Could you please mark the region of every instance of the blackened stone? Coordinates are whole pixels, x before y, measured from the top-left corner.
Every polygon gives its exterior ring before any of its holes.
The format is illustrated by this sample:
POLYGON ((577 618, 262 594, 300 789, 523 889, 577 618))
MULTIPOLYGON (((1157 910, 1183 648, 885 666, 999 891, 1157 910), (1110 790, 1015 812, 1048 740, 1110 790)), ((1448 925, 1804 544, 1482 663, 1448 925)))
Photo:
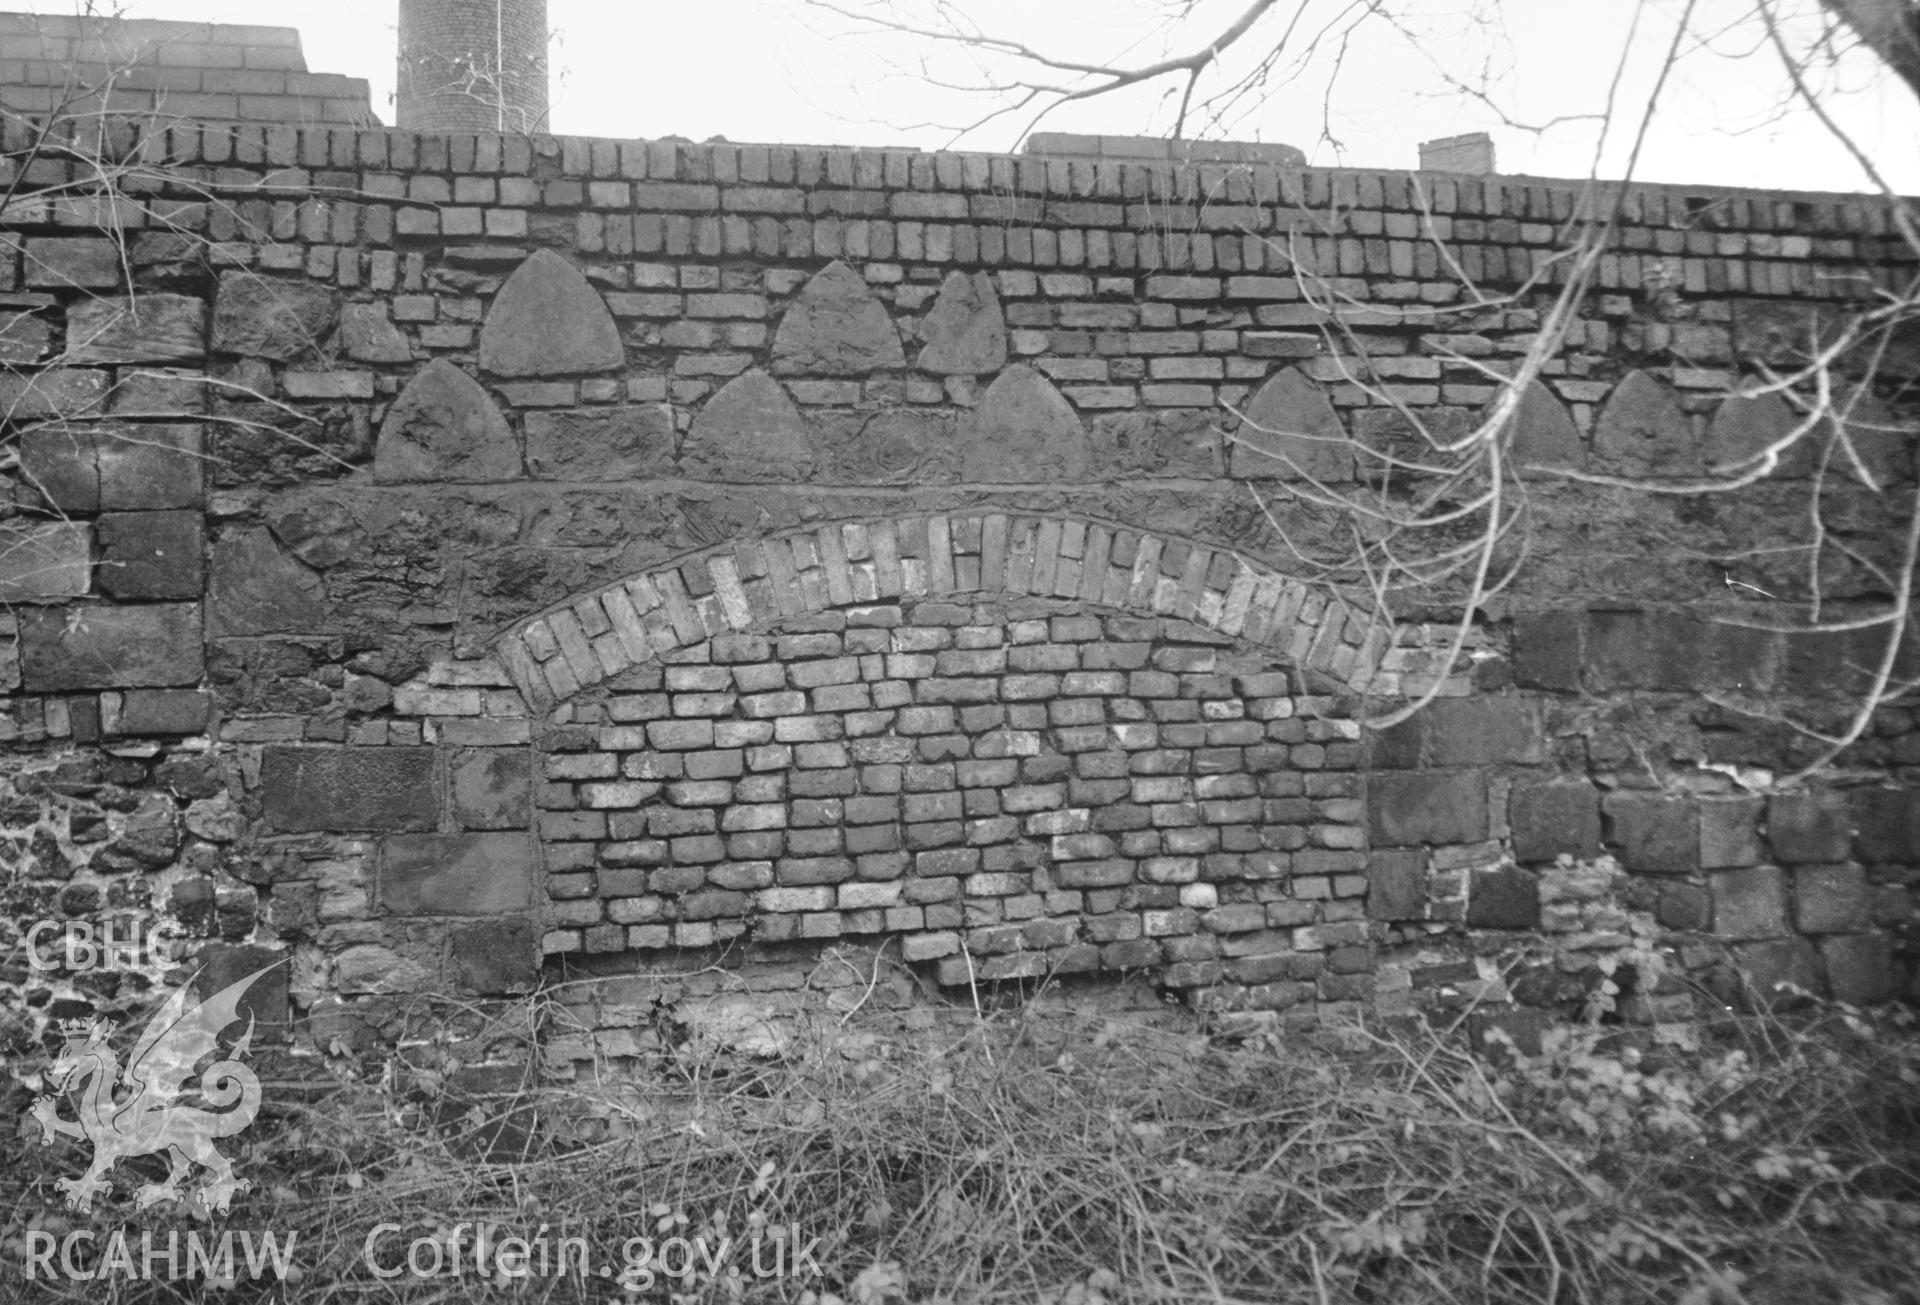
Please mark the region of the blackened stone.
POLYGON ((531 900, 534 857, 531 836, 520 833, 422 834, 395 834, 384 841, 375 902, 380 911, 401 915, 497 915, 523 910, 531 900))
POLYGON ((796 481, 810 475, 815 459, 804 419, 784 388, 765 372, 755 368, 733 379, 710 397, 694 419, 683 446, 681 461, 683 473, 691 477, 729 481, 796 481))
POLYGON ((269 747, 263 752, 260 782, 265 820, 274 828, 288 832, 413 830, 433 828, 439 813, 432 747, 334 747, 269 747))
POLYGON ((1407 920, 1424 918, 1428 899, 1425 852, 1415 848, 1389 849, 1374 850, 1368 857, 1368 915, 1376 920, 1407 920))
POLYGON ((1787 932, 1787 898, 1785 873, 1776 868, 1765 866, 1714 873, 1708 877, 1713 899, 1714 932, 1721 938, 1752 939, 1777 937, 1787 932))
POLYGON ((1803 867, 1793 872, 1794 918, 1798 931, 1807 934, 1829 934, 1851 932, 1867 928, 1871 915, 1871 892, 1863 868, 1853 865, 1803 867))
POLYGON ((91 530, 84 522, 26 522, 17 520, 0 523, 0 604, 59 602, 88 593, 92 564, 91 530))
POLYGON ((1509 866, 1496 869, 1474 872, 1470 877, 1466 924, 1474 928, 1529 930, 1537 928, 1539 923, 1539 885, 1535 875, 1518 867, 1509 866))
POLYGON ((205 731, 211 704, 209 695, 193 689, 134 689, 124 693, 117 716, 108 724, 107 733, 122 737, 195 735, 205 731))
POLYGON ((1326 483, 1350 482, 1354 475, 1352 442, 1323 389, 1295 366, 1277 374, 1260 387, 1243 411, 1244 419, 1235 433, 1230 463, 1235 477, 1300 479, 1308 477, 1326 483))
POLYGON ((885 307, 870 292, 863 277, 838 260, 815 274, 783 314, 772 344, 772 366, 775 374, 803 376, 861 376, 878 369, 904 366, 905 360, 899 337, 885 307))
POLYGON ((625 360, 618 329, 605 303, 578 269, 556 254, 544 249, 535 251, 506 281, 491 305, 482 328, 479 349, 480 368, 491 375, 517 377, 568 375, 617 369, 625 360))
POLYGON ((473 922, 456 926, 451 933, 450 946, 454 980, 462 991, 480 995, 506 995, 530 992, 538 977, 538 939, 534 922, 523 917, 473 922))
POLYGON ((1836 1001, 1866 1006, 1894 996, 1896 965, 1890 943, 1885 935, 1864 933, 1824 938, 1819 942, 1829 993, 1836 1001))
POLYGON ((1757 797, 1703 798, 1699 805, 1700 825, 1700 865, 1704 870, 1755 865, 1764 857, 1758 827, 1764 800, 1757 797))
POLYGON ((142 510, 199 507, 204 499, 201 428, 197 425, 156 424, 139 426, 86 429, 55 425, 38 427, 22 433, 19 457, 28 482, 51 506, 65 511, 142 510))
POLYGON ((1767 839, 1777 860, 1791 864, 1844 861, 1848 855, 1851 838, 1849 814, 1845 798, 1842 794, 1822 792, 1773 795, 1768 802, 1767 839))
POLYGON ((480 748, 457 751, 450 762, 450 780, 455 819, 465 828, 475 830, 526 828, 531 817, 531 775, 530 754, 522 748, 480 748))
POLYGON ((1514 620, 1514 678, 1519 687, 1545 689, 1562 692, 1577 692, 1580 687, 1580 671, 1583 654, 1584 615, 1576 610, 1518 615, 1514 620))
POLYGON ((1903 789, 1855 789, 1850 794, 1852 820, 1856 828, 1855 853, 1860 860, 1872 864, 1911 863, 1920 859, 1920 793, 1903 789))
POLYGON ((921 336, 926 341, 916 364, 923 370, 950 375, 976 375, 996 372, 1007 362, 1007 329, 1001 305, 990 276, 986 272, 964 273, 955 270, 947 275, 933 306, 921 325, 921 336))
POLYGON ((1428 772, 1375 775, 1368 780, 1368 818, 1371 841, 1378 846, 1477 842, 1487 837, 1488 815, 1484 774, 1474 771, 1437 773, 1428 772))
POLYGON ((1535 378, 1522 393, 1513 422, 1510 455, 1520 467, 1579 469, 1585 464, 1585 451, 1578 429, 1566 407, 1544 383, 1535 378))
POLYGON ((214 637, 313 631, 324 628, 329 612, 323 582, 282 550, 266 529, 256 528, 225 535, 213 545, 208 614, 209 633, 214 637))
POLYGON ((404 388, 383 421, 375 447, 374 479, 391 483, 453 481, 506 481, 522 477, 519 447, 505 419, 487 392, 461 369, 445 359, 436 359, 422 368, 404 388))
POLYGON ((288 953, 250 944, 212 943, 201 948, 193 963, 198 966, 192 986, 201 1001, 252 975, 259 975, 239 997, 238 1023, 224 1033, 236 1039, 251 1019, 256 1041, 285 1041, 289 1024, 289 991, 290 967, 288 953))
POLYGON ((833 483, 923 485, 953 483, 958 465, 955 414, 931 409, 888 409, 861 421, 859 413, 847 415, 860 423, 857 430, 838 414, 828 414, 822 421, 830 451, 829 477, 833 483))
POLYGON ((1697 809, 1693 799, 1630 791, 1607 794, 1602 804, 1608 823, 1608 842, 1620 849, 1620 859, 1628 870, 1652 873, 1683 873, 1698 868, 1699 836, 1697 809))
POLYGON ((1505 763, 1533 764, 1545 760, 1545 738, 1539 702, 1531 698, 1507 697, 1438 698, 1423 710, 1428 764, 1439 766, 1478 765, 1505 763))
POLYGON ((1015 364, 1001 373, 988 388, 970 419, 963 423, 962 475, 967 481, 1022 484, 1083 479, 1091 464, 1090 442, 1078 416, 1051 382, 1026 364, 1015 364))
POLYGON ((304 281, 270 279, 253 272, 235 271, 222 274, 215 300, 212 331, 212 351, 285 361, 312 354, 334 324, 336 305, 332 292, 304 281))
POLYGON ((1508 816, 1516 858, 1523 862, 1551 861, 1562 854, 1588 860, 1600 852, 1599 795, 1592 785, 1580 781, 1515 785, 1509 797, 1508 816))
POLYGON ((134 297, 106 297, 77 301, 68 312, 68 353, 71 360, 79 363, 156 364, 200 361, 205 356, 206 304, 198 298, 165 293, 144 293, 134 297))
POLYGON ((1663 927, 1686 932, 1702 932, 1710 927, 1712 915, 1711 898, 1707 889, 1697 885, 1678 883, 1669 883, 1661 885, 1656 908, 1656 918, 1663 927))
POLYGON ((1139 475, 1217 477, 1225 472, 1226 447, 1218 427, 1219 413, 1206 409, 1160 409, 1099 414, 1092 421, 1095 475, 1139 475))
POLYGON ((195 510, 105 513, 96 522, 101 548, 99 582, 103 592, 121 599, 188 599, 201 597, 205 586, 203 516, 195 510))
POLYGON ((1747 943, 1732 948, 1734 961, 1743 978, 1742 999, 1749 1006, 1762 1008, 1796 1004, 1803 999, 1789 988, 1817 994, 1822 990, 1817 956, 1813 943, 1801 938, 1785 938, 1777 940, 1747 943))
POLYGON ((54 692, 85 689, 187 685, 200 681, 204 667, 200 603, 174 603, 124 607, 86 606, 59 608, 23 608, 19 610, 22 682, 28 692, 54 692))
POLYGON ((1638 369, 1620 380, 1603 408, 1595 428, 1594 449, 1596 460, 1604 469, 1616 474, 1661 476, 1678 474, 1695 469, 1699 461, 1688 416, 1682 411, 1671 389, 1663 382, 1638 369))
POLYGON ((531 412, 526 417, 526 464, 531 475, 540 479, 602 483, 671 475, 675 436, 672 409, 665 405, 639 405, 630 407, 569 409, 531 412))

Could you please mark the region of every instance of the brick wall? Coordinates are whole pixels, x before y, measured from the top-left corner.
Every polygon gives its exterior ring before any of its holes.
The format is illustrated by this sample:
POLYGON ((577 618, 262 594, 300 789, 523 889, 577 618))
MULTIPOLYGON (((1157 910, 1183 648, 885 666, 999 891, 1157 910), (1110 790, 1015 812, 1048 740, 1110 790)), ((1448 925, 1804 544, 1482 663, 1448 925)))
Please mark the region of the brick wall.
MULTIPOLYGON (((1444 602, 1381 620, 1365 591, 1330 587, 1306 559, 1337 543, 1339 524, 1295 498, 1272 443, 1233 444, 1230 404, 1277 430, 1390 438, 1402 403, 1442 428, 1470 419, 1539 329, 1539 297, 1466 303, 1457 268, 1494 295, 1544 271, 1582 197, 1572 184, 1279 167, 258 127, 174 130, 146 142, 152 182, 135 202, 76 204, 66 162, 35 160, 0 218, 10 464, 0 654, 16 917, 161 912, 208 947, 293 953, 294 1037, 386 1028, 415 993, 508 994, 562 974, 652 990, 846 994, 839 976, 911 966, 929 991, 1015 978, 1135 975, 1234 1017, 1295 1020, 1495 1002, 1569 1011, 1585 999, 1582 956, 1660 951, 1671 975, 1629 995, 1630 1019, 1671 1019, 1692 1001, 1680 973, 1734 996, 1736 968, 1866 1001, 1913 989, 1903 938, 1915 891, 1914 722, 1896 707, 1822 787, 1771 794, 1760 780, 1797 756, 1791 736, 1712 701, 1842 702, 1869 650, 1852 637, 1747 631, 1712 619, 1755 613, 1729 576, 1765 589, 1813 468, 1793 463, 1737 495, 1709 500, 1531 477, 1532 561, 1448 663, 1444 602), (1432 687, 1433 708, 1385 733, 1359 718, 1432 687), (1337 314, 1306 298, 1294 268, 1314 269, 1355 303, 1337 314)), ((1533 393, 1515 446, 1541 462, 1606 469, 1631 430, 1641 475, 1686 477, 1779 419, 1724 393, 1805 327, 1912 273, 1877 204, 1858 198, 1642 187, 1629 194, 1595 293, 1533 393)), ((1912 413, 1890 388, 1861 456, 1893 480, 1911 480, 1912 413)), ((1882 497, 1836 484, 1844 539, 1873 549, 1890 525, 1882 497)), ((580 999, 605 1048, 632 1046, 625 1005, 580 999)), ((1338 442, 1311 455, 1331 484, 1365 473, 1338 442)), ((900 971, 872 991, 903 1005, 921 991, 900 971)))
POLYGON ((13 113, 79 115, 94 113, 153 115, 163 120, 276 122, 294 124, 376 126, 366 79, 308 72, 296 28, 0 12, 0 105, 13 113))

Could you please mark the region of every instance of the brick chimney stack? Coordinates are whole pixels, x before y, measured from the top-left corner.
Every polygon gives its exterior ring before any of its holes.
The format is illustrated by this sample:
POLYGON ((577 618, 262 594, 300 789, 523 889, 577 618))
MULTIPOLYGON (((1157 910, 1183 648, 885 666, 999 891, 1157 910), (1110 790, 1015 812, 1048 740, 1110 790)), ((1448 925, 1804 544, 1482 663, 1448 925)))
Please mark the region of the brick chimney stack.
POLYGON ((493 132, 528 133, 548 130, 548 33, 546 0, 399 0, 397 118, 400 128, 431 132, 493 132))
POLYGON ((1420 170, 1491 176, 1496 170, 1493 140, 1486 132, 1461 135, 1424 142, 1420 146, 1420 170))

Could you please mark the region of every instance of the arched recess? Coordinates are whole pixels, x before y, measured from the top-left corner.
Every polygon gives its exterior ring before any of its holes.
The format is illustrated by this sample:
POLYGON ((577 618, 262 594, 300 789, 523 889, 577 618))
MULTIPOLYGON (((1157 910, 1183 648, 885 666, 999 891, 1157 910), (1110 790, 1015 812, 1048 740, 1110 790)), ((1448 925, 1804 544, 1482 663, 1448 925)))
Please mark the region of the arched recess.
POLYGON ((1074 517, 984 511, 971 513, 915 514, 820 526, 714 548, 580 595, 508 629, 495 643, 497 659, 534 709, 543 710, 610 676, 721 634, 741 632, 786 617, 880 601, 993 593, 1068 599, 1143 614, 1171 616, 1271 650, 1276 658, 1362 693, 1371 685, 1393 632, 1349 599, 1296 581, 1231 551, 1172 536, 1074 517))

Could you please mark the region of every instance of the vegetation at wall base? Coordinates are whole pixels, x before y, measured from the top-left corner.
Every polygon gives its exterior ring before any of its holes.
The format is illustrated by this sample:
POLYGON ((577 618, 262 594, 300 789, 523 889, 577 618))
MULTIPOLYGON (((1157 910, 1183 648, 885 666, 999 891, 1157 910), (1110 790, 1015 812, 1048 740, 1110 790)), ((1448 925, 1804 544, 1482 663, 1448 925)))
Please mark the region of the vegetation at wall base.
MULTIPOLYGON (((597 1088, 581 1079, 462 1099, 449 1047, 424 1047, 302 1103, 272 1100, 244 1144, 238 1170, 256 1185, 227 1218, 132 1212, 129 1177, 91 1217, 64 1213, 54 1183, 85 1160, 71 1143, 46 1151, 24 1130, 0 1143, 0 1299, 41 1301, 583 1301, 1048 1302, 1058 1305, 1170 1301, 1457 1302, 1897 1303, 1914 1301, 1920 1250, 1920 1033, 1909 1010, 1869 1015, 1825 1004, 1649 1031, 1605 1023, 1558 1029, 1530 1056, 1497 1033, 1469 1041, 1471 1022, 1232 1038, 1172 1009, 1161 1019, 1103 1017, 1035 1004, 908 1033, 823 1015, 774 1057, 750 1057, 661 1022, 651 1051, 597 1088), (22 1282, 20 1264, 31 1232, 66 1233, 89 1223, 103 1242, 114 1228, 270 1229, 298 1234, 291 1282, 22 1282), (654 1278, 648 1291, 625 1293, 608 1277, 476 1277, 471 1258, 480 1226, 490 1239, 583 1237, 593 1264, 619 1265, 628 1238, 734 1240, 738 1276, 654 1278), (466 1247, 462 1277, 374 1276, 361 1251, 380 1226, 374 1263, 402 1269, 415 1238, 466 1247), (821 1270, 781 1280, 754 1278, 744 1243, 794 1229, 821 1270)), ((537 997, 516 1013, 535 1029, 556 1009, 537 997)))

